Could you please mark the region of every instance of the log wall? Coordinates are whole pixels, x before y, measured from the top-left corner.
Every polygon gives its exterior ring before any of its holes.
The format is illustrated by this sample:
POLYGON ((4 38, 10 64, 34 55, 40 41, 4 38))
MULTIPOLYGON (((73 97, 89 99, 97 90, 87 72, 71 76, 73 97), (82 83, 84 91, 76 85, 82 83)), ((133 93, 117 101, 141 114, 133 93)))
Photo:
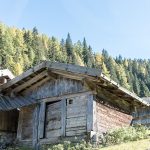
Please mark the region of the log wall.
POLYGON ((100 133, 102 133, 114 128, 126 126, 129 126, 130 125, 132 120, 132 116, 129 115, 119 111, 114 108, 109 106, 105 106, 105 105, 98 102, 96 102, 96 113, 97 127, 97 131, 100 133))

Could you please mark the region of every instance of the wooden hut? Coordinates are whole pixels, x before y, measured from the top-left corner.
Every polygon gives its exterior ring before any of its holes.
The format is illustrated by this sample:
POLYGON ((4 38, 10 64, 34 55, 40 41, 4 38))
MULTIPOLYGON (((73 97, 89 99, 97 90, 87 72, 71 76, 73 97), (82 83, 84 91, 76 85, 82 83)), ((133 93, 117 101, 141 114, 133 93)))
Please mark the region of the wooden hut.
POLYGON ((110 129, 130 125, 132 121, 132 113, 137 109, 149 105, 149 104, 134 94, 125 89, 104 75, 100 70, 84 67, 69 64, 57 63, 53 63, 45 61, 11 80, 5 83, 0 86, 0 141, 6 142, 5 141, 9 135, 10 141, 14 141, 18 144, 22 144, 37 147, 43 144, 57 143, 63 140, 68 140, 72 141, 82 139, 89 140, 94 139, 100 134, 105 132, 110 129))

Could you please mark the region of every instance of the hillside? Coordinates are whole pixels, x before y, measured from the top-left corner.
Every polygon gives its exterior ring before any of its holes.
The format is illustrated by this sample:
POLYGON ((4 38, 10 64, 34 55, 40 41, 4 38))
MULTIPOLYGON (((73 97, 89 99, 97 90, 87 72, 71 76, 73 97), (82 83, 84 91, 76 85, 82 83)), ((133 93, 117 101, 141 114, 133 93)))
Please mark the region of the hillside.
POLYGON ((0 24, 0 60, 1 68, 8 68, 16 75, 20 74, 24 71, 39 63, 43 60, 47 60, 67 63, 76 64, 83 66, 98 68, 101 68, 103 72, 106 76, 110 77, 124 87, 142 97, 146 96, 150 96, 150 60, 134 59, 127 59, 120 56, 116 58, 111 57, 105 49, 98 53, 94 53, 91 46, 87 43, 85 37, 82 42, 80 40, 75 43, 72 43, 71 37, 68 32, 67 38, 60 41, 55 37, 49 37, 46 35, 38 33, 37 27, 32 30, 28 30, 24 29, 21 30, 14 27, 9 27, 1 23, 0 24))

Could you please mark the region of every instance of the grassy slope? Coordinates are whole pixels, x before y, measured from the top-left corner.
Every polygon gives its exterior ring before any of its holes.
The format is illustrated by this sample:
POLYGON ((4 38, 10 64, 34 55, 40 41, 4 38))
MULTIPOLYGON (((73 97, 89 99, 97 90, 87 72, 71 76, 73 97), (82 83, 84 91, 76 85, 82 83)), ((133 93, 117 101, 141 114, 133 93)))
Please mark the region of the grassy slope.
POLYGON ((145 150, 150 149, 150 139, 145 139, 147 140, 144 140, 132 142, 127 143, 113 146, 108 147, 100 149, 103 150, 145 150))

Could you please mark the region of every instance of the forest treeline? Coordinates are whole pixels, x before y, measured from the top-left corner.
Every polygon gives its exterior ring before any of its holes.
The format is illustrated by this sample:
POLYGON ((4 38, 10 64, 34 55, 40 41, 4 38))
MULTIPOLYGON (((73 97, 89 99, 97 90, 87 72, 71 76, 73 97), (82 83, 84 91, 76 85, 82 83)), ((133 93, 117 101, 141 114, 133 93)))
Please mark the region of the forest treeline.
POLYGON ((66 39, 62 39, 60 42, 56 37, 48 37, 47 35, 39 33, 36 27, 31 30, 27 30, 23 28, 22 30, 14 27, 9 27, 2 23, 0 23, 0 64, 1 69, 6 68, 10 69, 15 75, 19 75, 24 71, 39 63, 43 60, 48 60, 58 62, 68 63, 75 64, 83 66, 92 67, 102 69, 103 73, 124 87, 142 97, 146 96, 150 96, 150 59, 146 60, 140 59, 126 59, 119 55, 118 57, 114 58, 108 54, 108 52, 104 49, 100 52, 94 52, 91 46, 87 43, 85 38, 83 38, 83 42, 79 40, 75 43, 72 42, 70 34, 67 35, 66 39))

